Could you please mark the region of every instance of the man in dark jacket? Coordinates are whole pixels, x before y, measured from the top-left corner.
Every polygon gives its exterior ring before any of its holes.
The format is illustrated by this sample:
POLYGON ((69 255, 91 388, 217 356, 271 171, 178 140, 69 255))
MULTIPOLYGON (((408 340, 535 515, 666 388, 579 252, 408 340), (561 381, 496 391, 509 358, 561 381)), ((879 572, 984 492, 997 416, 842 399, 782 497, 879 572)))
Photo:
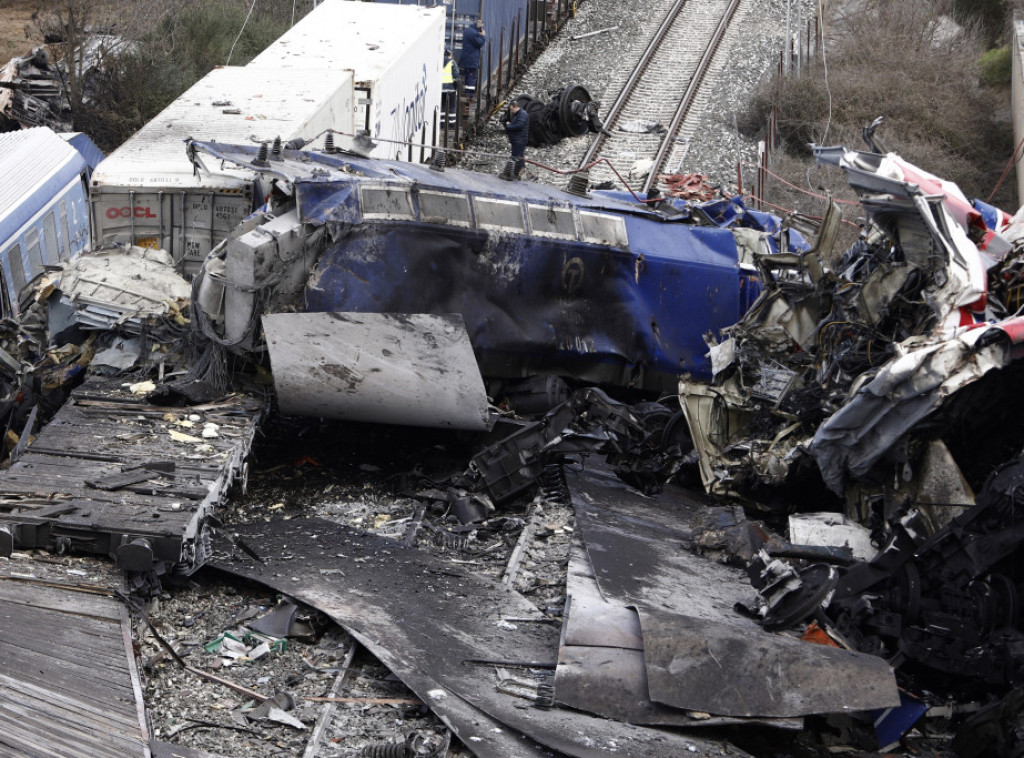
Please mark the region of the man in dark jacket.
POLYGON ((514 165, 513 176, 518 179, 525 165, 525 150, 527 145, 529 132, 529 117, 526 111, 513 101, 509 107, 509 117, 505 122, 505 128, 511 147, 511 155, 514 165))
POLYGON ((484 23, 482 19, 477 19, 473 25, 467 26, 463 32, 462 41, 462 48, 458 64, 463 77, 463 90, 471 101, 476 95, 478 73, 481 59, 481 50, 486 42, 486 34, 484 30, 484 23))

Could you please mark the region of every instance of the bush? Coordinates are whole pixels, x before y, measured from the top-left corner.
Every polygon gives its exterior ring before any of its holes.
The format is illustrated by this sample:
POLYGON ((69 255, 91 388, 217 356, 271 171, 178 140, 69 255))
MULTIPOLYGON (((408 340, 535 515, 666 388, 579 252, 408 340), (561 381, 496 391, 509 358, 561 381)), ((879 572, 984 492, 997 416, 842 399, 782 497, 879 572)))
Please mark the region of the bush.
MULTIPOLYGON (((808 187, 812 161, 808 144, 841 144, 854 149, 866 149, 861 139, 862 127, 879 116, 885 118, 875 137, 887 149, 937 175, 957 182, 967 195, 987 198, 1013 149, 1009 126, 995 118, 997 92, 979 85, 983 34, 971 26, 955 27, 941 19, 935 3, 924 0, 902 0, 898 3, 879 3, 868 10, 835 15, 826 29, 826 57, 807 64, 798 75, 771 82, 754 100, 745 121, 748 131, 766 122, 766 115, 775 105, 782 149, 797 159, 790 182, 808 187)), ((1007 183, 994 201, 1012 212, 1017 206, 1007 183)))
POLYGON ((38 21, 40 29, 60 28, 63 38, 84 39, 84 29, 71 28, 75 19, 87 20, 93 29, 101 18, 104 29, 119 34, 135 43, 116 56, 107 56, 101 69, 93 72, 87 82, 80 83, 74 107, 75 128, 88 133, 107 153, 115 148, 217 65, 245 65, 313 7, 313 0, 131 0, 127 6, 118 4, 125 0, 42 0, 45 8, 38 21), (119 22, 117 18, 130 19, 130 24, 119 22))
POLYGON ((1004 0, 953 0, 951 10, 953 14, 958 20, 978 24, 988 40, 996 41, 1002 33, 1009 8, 1012 4, 1004 0))
POLYGON ((989 50, 982 55, 979 64, 982 79, 989 87, 1011 87, 1012 67, 1012 53, 1009 45, 989 50))

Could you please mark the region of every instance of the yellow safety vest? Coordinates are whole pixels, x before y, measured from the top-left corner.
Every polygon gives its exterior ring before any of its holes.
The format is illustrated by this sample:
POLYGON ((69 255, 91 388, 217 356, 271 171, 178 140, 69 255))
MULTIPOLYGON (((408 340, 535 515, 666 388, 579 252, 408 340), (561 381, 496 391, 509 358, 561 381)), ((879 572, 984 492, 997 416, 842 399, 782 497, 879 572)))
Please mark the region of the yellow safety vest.
POLYGON ((444 67, 442 73, 442 84, 454 84, 453 67, 454 60, 450 60, 444 67))

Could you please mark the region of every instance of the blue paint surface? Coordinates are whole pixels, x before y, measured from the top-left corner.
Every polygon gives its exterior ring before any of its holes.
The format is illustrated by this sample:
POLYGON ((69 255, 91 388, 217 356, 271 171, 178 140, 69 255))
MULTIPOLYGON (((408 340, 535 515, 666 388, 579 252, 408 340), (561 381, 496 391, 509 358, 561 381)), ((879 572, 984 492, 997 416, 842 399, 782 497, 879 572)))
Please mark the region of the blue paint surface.
MULTIPOLYGON (((484 375, 499 378, 555 373, 590 382, 662 391, 674 387, 680 373, 710 378, 705 337, 737 322, 761 290, 752 266, 743 264, 734 229, 745 228, 760 233, 766 249, 777 249, 780 224, 776 217, 747 210, 737 198, 696 206, 675 201, 671 215, 653 212, 624 193, 595 192, 584 198, 540 183, 503 181, 496 176, 451 169, 439 173, 424 165, 311 153, 299 174, 291 176, 303 221, 328 227, 329 240, 305 289, 306 309, 316 312, 461 313, 484 375), (424 211, 424 197, 447 197, 465 212, 447 217, 429 217, 424 211), (544 232, 546 212, 575 220, 560 239, 544 232), (488 223, 483 204, 497 205, 508 213, 505 227, 488 223), (597 238, 586 219, 607 223, 616 232, 597 238), (368 187, 378 200, 366 201, 368 187)), ((229 150, 246 161, 254 149, 243 145, 229 150)), ((274 172, 286 175, 297 161, 284 161, 274 172)), ((803 250, 807 245, 798 237, 790 243, 803 250)))

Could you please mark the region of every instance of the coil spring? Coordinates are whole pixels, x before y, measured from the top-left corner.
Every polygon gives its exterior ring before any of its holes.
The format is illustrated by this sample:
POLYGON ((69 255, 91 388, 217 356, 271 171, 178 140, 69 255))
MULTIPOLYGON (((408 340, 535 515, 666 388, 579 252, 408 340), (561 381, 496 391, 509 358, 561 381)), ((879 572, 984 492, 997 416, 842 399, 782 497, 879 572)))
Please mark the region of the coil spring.
POLYGON ((537 684, 537 696, 533 707, 544 709, 548 709, 554 706, 555 702, 555 691, 553 677, 548 677, 537 684))
POLYGON ((434 533, 434 541, 435 545, 445 551, 451 551, 456 552, 465 550, 468 545, 468 537, 459 535, 452 534, 442 530, 440 530, 434 533))
POLYGON ((571 504, 571 497, 564 473, 563 465, 559 463, 553 463, 545 466, 538 478, 540 492, 547 501, 567 506, 571 504))
POLYGON ((420 732, 414 731, 402 742, 382 742, 364 747, 360 754, 364 758, 437 758, 445 747, 446 742, 440 739, 438 735, 425 731, 420 732))
POLYGON ((365 747, 360 754, 364 758, 411 758, 413 754, 410 749, 408 741, 401 742, 390 742, 373 744, 365 747))

